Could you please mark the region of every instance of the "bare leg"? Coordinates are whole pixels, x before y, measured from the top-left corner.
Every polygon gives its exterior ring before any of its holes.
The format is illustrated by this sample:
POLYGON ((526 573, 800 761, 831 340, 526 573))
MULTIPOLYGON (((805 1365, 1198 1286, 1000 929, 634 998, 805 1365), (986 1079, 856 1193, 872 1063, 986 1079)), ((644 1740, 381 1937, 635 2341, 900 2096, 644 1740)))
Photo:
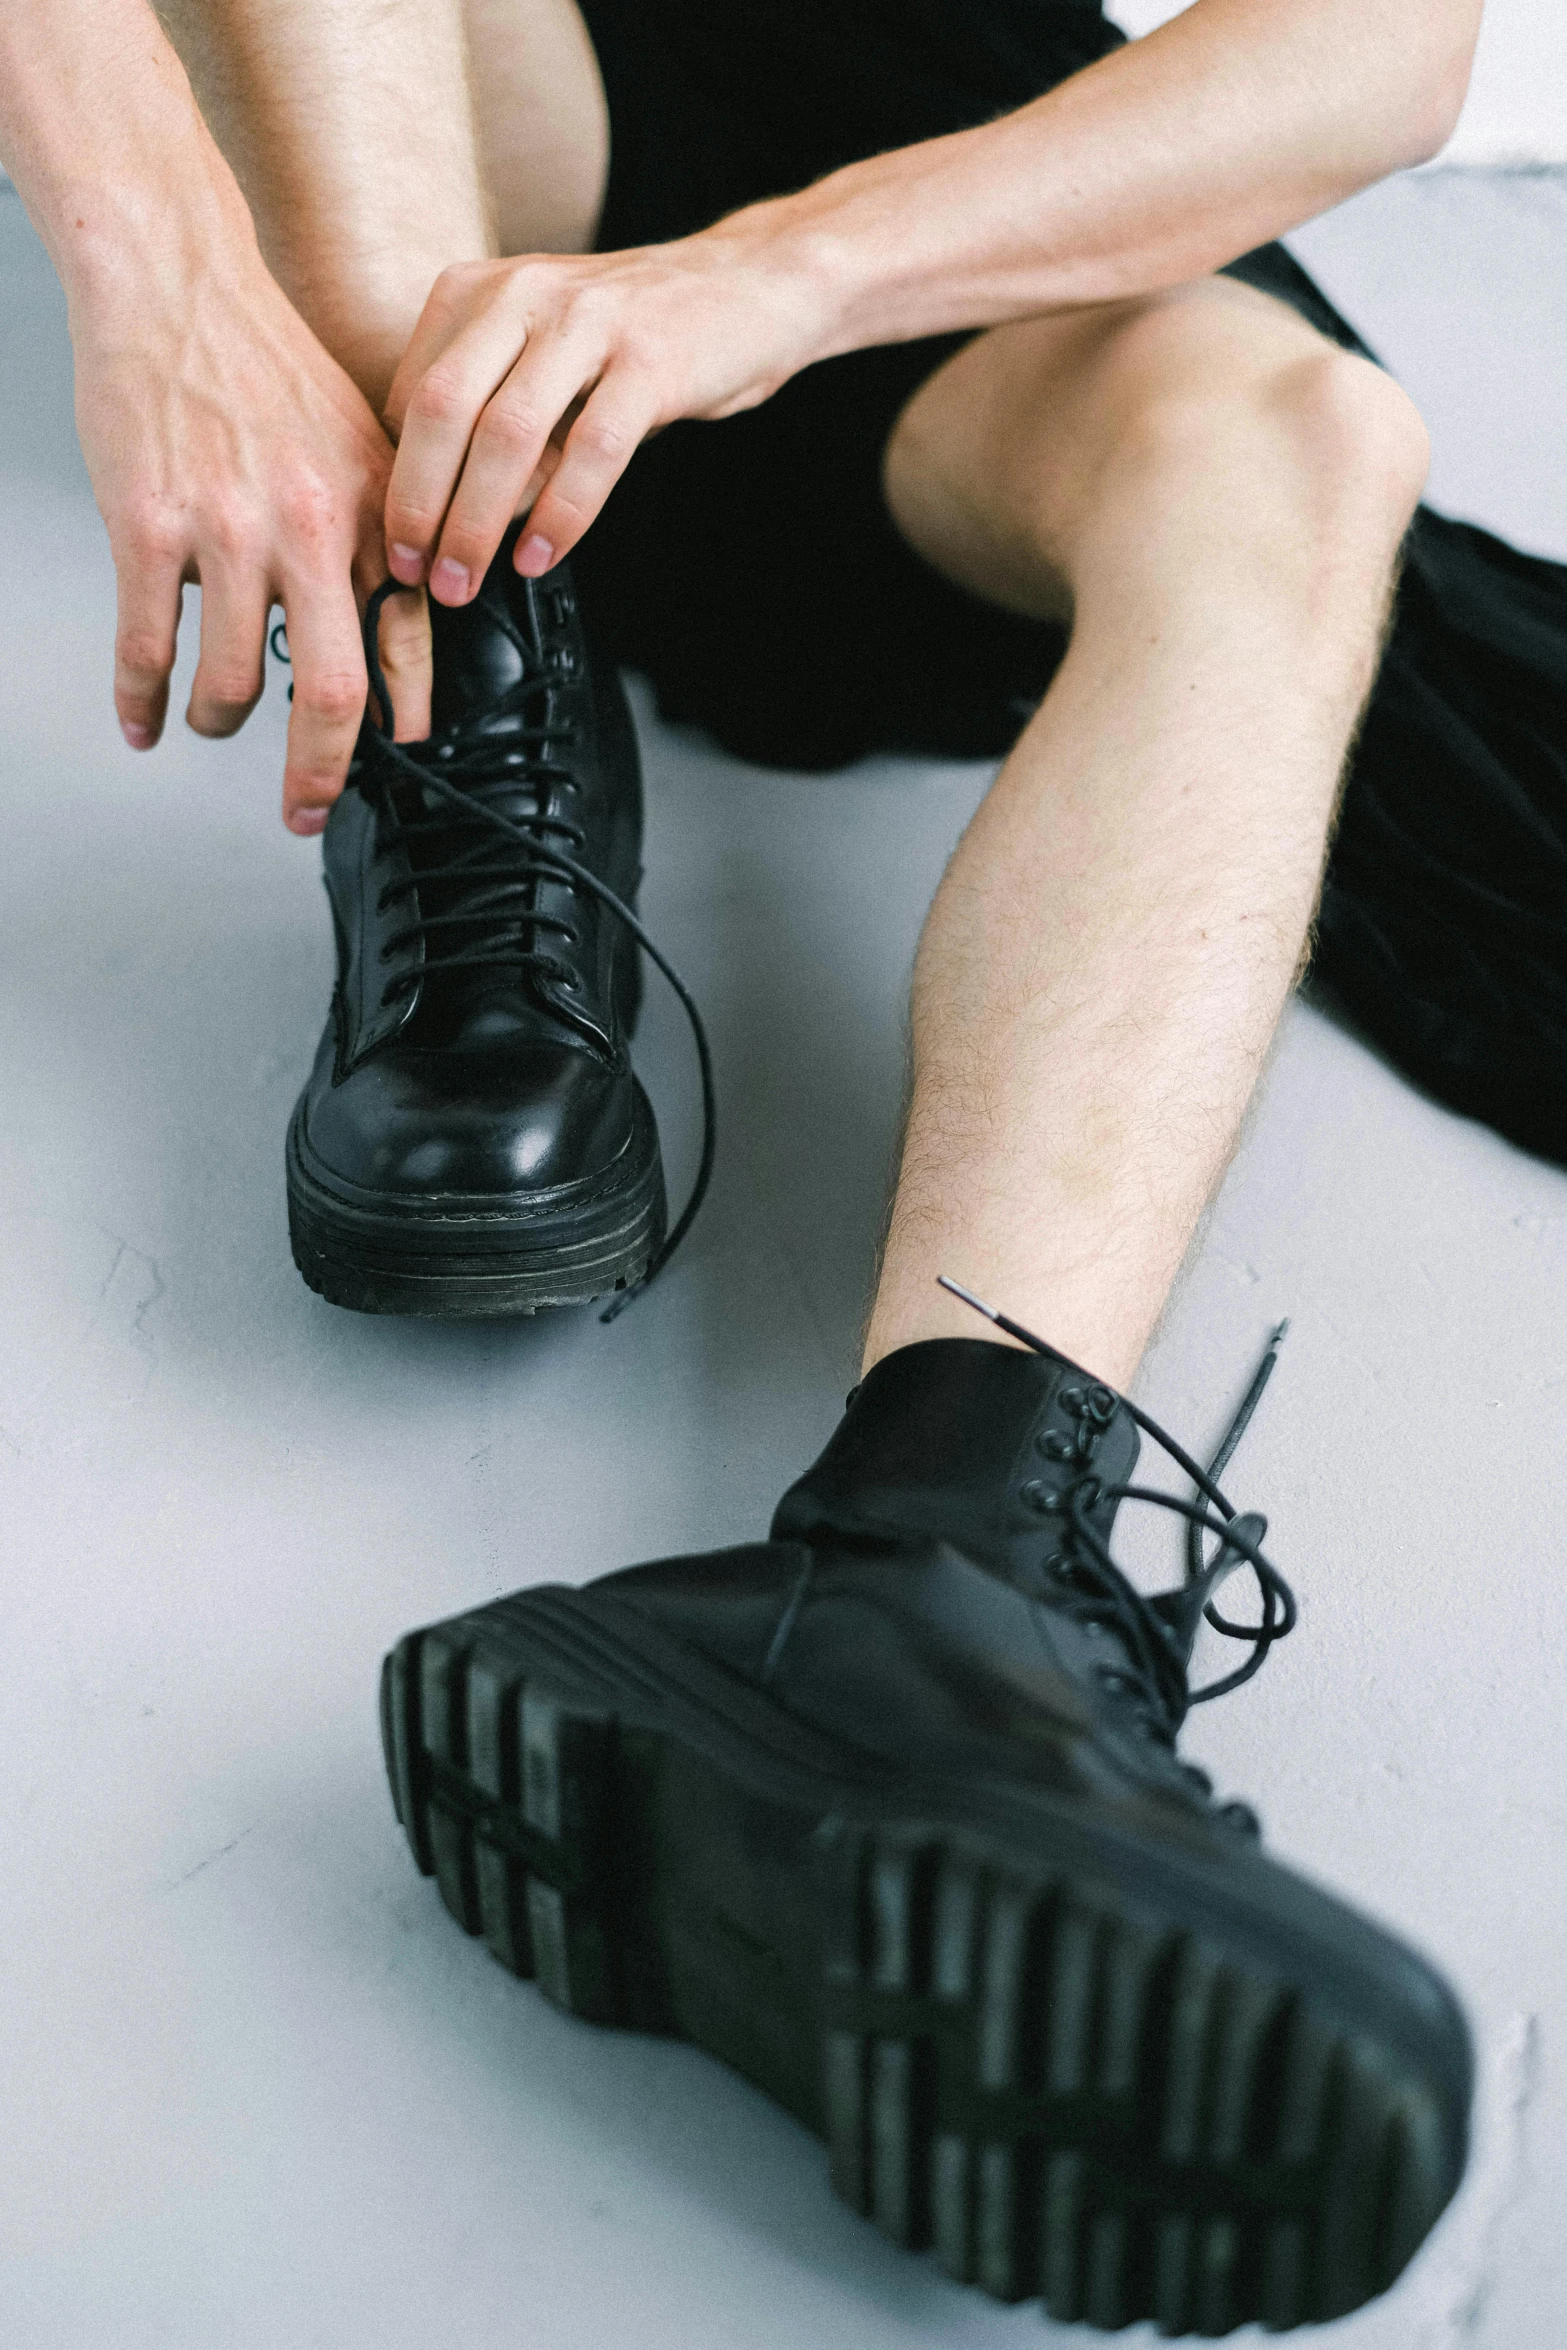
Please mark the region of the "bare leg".
POLYGON ((433 281, 445 266, 502 250, 582 248, 592 242, 607 168, 607 117, 591 43, 573 0, 437 0, 160 0, 160 12, 187 66, 200 104, 250 203, 269 264, 300 312, 379 409, 433 281))
POLYGON ((998 330, 966 348, 915 397, 888 449, 892 508, 912 542, 964 584, 1017 610, 1074 617, 1068 658, 955 854, 935 900, 917 958, 913 1000, 914 1090, 866 1364, 905 1342, 980 1328, 934 1281, 948 1270, 1117 1385, 1131 1378, 1235 1135, 1302 957, 1347 743, 1373 675, 1398 547, 1425 476, 1425 432, 1405 395, 1367 364, 1339 352, 1270 298, 1219 279, 1114 310, 998 330))
POLYGON ((463 0, 484 179, 490 193, 500 254, 590 251, 602 210, 609 157, 608 107, 590 37, 574 0, 463 0))

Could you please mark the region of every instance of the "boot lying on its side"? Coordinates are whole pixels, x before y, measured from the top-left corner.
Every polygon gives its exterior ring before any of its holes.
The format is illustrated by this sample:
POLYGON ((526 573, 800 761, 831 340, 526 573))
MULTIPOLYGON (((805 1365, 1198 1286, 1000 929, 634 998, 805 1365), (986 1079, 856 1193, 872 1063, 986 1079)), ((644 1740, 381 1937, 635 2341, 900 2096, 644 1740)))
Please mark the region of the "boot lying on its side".
POLYGON ((640 1567, 579 1588, 534 1587, 407 1637, 386 1662, 382 1718, 397 1810, 416 1858, 461 1924, 558 2004, 594 2021, 685 2036, 743 2072, 830 2142, 834 2186, 894 2237, 1006 2301, 1039 2295, 1056 2319, 1217 2335, 1252 2320, 1283 2329, 1348 2313, 1393 2283, 1453 2193, 1464 2166, 1472 2059, 1463 2016, 1443 1981, 1405 1945, 1263 1855, 1254 1818, 1176 1757, 1192 1642, 1216 1580, 1243 1556, 1255 1565, 1264 1607, 1243 1679, 1294 1617, 1288 1591, 1260 1554, 1261 1519, 1234 1516, 1210 1478, 1208 1523, 1231 1537, 1168 1596, 1144 1600, 1111 1563, 1106 1543, 1139 1447, 1133 1408, 1056 1353, 942 1339, 901 1349, 870 1371, 824 1455, 780 1503, 768 1543, 640 1567))

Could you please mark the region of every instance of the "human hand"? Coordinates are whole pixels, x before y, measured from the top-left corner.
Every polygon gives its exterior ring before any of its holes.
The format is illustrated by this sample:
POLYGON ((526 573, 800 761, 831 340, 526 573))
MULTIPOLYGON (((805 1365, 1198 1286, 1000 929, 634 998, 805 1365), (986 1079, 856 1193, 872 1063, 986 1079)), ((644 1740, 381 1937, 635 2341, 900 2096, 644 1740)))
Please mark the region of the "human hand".
POLYGON ((676 243, 601 255, 529 258, 458 265, 438 278, 394 380, 386 414, 400 441, 386 504, 387 561, 407 585, 426 581, 441 603, 460 606, 474 594, 512 518, 532 507, 514 562, 524 576, 540 576, 580 540, 644 437, 679 418, 723 418, 757 405, 824 350, 828 307, 805 268, 785 259, 766 206, 676 243))
MULTIPOLYGON (((150 749, 162 733, 184 582, 202 584, 200 653, 186 717, 198 734, 226 737, 241 726, 260 696, 270 607, 283 605, 294 683, 283 788, 284 820, 295 833, 318 834, 345 778, 368 691, 359 611, 385 573, 382 515, 394 450, 366 400, 301 320, 266 269, 246 221, 230 234, 128 261, 72 303, 78 429, 99 507, 107 526, 119 584, 114 701, 126 741, 150 749)), ((413 739, 429 731, 429 622, 422 598, 391 597, 381 620, 381 645, 399 737, 413 739)))

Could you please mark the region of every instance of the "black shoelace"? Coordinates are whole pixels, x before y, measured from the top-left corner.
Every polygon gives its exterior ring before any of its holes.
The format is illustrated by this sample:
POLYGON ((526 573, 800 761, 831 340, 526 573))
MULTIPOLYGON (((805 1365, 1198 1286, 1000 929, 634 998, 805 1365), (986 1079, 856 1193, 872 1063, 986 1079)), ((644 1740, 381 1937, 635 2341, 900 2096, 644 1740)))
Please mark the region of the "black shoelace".
MULTIPOLYGON (((1045 1504, 1063 1507, 1068 1532, 1053 1577, 1050 1601, 1082 1619, 1107 1626, 1118 1636, 1132 1661, 1131 1674, 1106 1666, 1101 1676, 1107 1686, 1131 1698, 1150 1732, 1170 1748, 1189 1708, 1237 1689, 1259 1671, 1272 1646, 1296 1627, 1298 1609, 1291 1589, 1261 1551, 1267 1520, 1257 1513, 1237 1513, 1216 1481, 1236 1449, 1271 1375, 1287 1324, 1279 1325, 1208 1469, 1204 1469, 1148 1414, 1098 1381, 1063 1390, 1059 1400, 1080 1428, 1058 1491, 1044 1496, 1045 1504), (1187 1521, 1185 1580, 1180 1588, 1147 1600, 1129 1583, 1088 1514, 1106 1500, 1133 1500, 1166 1509, 1187 1521), (1198 1497, 1190 1501, 1161 1489, 1098 1480, 1091 1465, 1098 1432, 1109 1426, 1118 1403, 1192 1481, 1198 1497), (1201 1619, 1225 1637, 1250 1644, 1252 1654, 1237 1670, 1194 1691, 1187 1686, 1188 1661, 1201 1619), (1219 1613, 1211 1597, 1219 1585, 1242 1564, 1250 1568, 1259 1587, 1260 1617, 1256 1624, 1237 1624, 1219 1613), (1209 1534, 1218 1541, 1211 1555, 1204 1550, 1209 1534)), ((939 1283, 986 1318, 1041 1356, 1055 1354, 1044 1341, 943 1274, 939 1283)), ((1208 1794, 1207 1775, 1183 1763, 1187 1776, 1208 1794)))
POLYGON ((425 944, 420 967, 389 982, 384 1001, 434 972, 499 966, 533 972, 575 993, 578 977, 544 942, 550 933, 576 944, 570 922, 538 911, 530 901, 538 882, 560 881, 590 894, 619 922, 672 988, 689 1022, 700 1073, 703 1128, 699 1164, 688 1200, 639 1281, 611 1302, 599 1319, 609 1323, 649 1286, 674 1255, 700 1211, 711 1177, 716 1145, 716 1105, 711 1053, 704 1023, 691 992, 632 909, 577 856, 584 838, 575 824, 547 812, 549 786, 570 776, 557 757, 575 737, 575 723, 558 709, 563 676, 529 665, 507 699, 519 723, 501 736, 489 731, 452 732, 415 745, 394 742, 389 721, 392 704, 377 647, 380 611, 401 584, 389 578, 371 594, 364 616, 364 653, 379 713, 367 712, 358 757, 381 765, 368 781, 386 791, 394 774, 416 788, 426 806, 433 792, 445 812, 416 818, 394 810, 405 835, 450 836, 452 854, 420 865, 402 888, 410 898, 430 884, 448 884, 462 902, 440 912, 423 908, 391 945, 425 944), (536 810, 519 818, 505 813, 482 794, 485 786, 510 798, 531 790, 536 810), (435 936, 454 941, 434 955, 427 948, 435 936))

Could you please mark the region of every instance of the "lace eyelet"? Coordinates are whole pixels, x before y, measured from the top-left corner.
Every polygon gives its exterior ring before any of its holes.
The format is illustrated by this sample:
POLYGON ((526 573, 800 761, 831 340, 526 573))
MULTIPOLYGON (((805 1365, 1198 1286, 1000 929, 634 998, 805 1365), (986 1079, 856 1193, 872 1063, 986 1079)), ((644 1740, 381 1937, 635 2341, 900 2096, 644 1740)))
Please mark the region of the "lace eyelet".
POLYGON ((1027 1508, 1041 1515, 1055 1515, 1060 1513, 1062 1506, 1062 1496, 1058 1490, 1041 1479, 1031 1479, 1021 1487, 1019 1498, 1027 1508))
POLYGON ((1069 1461, 1076 1457, 1076 1445, 1071 1437, 1059 1430, 1048 1430, 1036 1439, 1036 1450, 1047 1459, 1059 1462, 1069 1461))

